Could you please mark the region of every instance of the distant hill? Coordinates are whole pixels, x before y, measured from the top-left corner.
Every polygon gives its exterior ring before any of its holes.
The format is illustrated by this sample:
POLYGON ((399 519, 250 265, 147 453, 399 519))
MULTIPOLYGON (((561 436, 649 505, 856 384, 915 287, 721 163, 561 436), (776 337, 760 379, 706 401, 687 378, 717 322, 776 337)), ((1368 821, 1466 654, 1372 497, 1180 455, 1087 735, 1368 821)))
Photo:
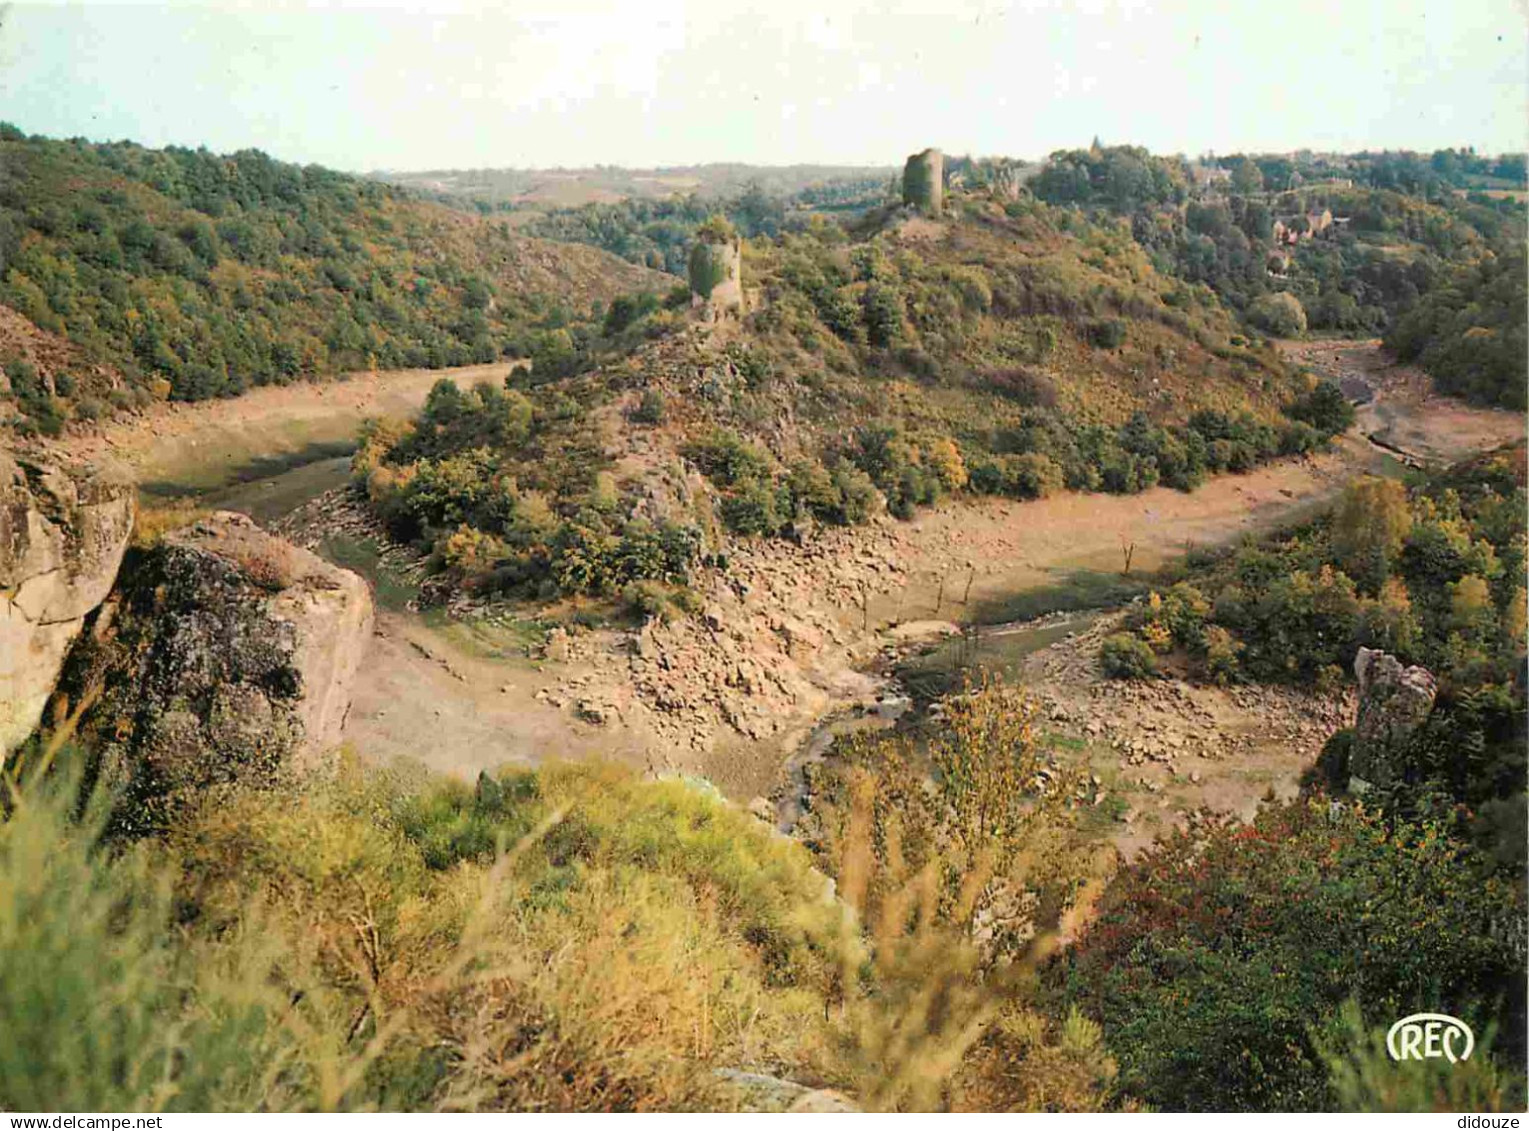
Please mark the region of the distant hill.
POLYGON ((1227 306, 1269 332, 1291 337, 1309 331, 1346 336, 1382 335, 1405 359, 1418 358, 1445 390, 1518 409, 1524 406, 1523 315, 1523 248, 1526 235, 1522 154, 1488 158, 1466 151, 1332 155, 1237 155, 1213 165, 1154 155, 1138 147, 1096 147, 1055 153, 1026 187, 1042 201, 1129 219, 1133 236, 1160 272, 1211 288, 1227 306))
MULTIPOLYGON (((744 240, 741 279, 746 311, 700 319, 682 303, 613 309, 603 341, 586 351, 548 351, 505 389, 438 386, 417 422, 391 422, 366 434, 354 466, 370 500, 396 537, 432 548, 447 583, 536 594, 624 594, 631 583, 683 579, 696 562, 725 550, 728 536, 791 534, 815 523, 858 524, 885 508, 904 519, 946 494, 968 492, 1030 499, 1064 489, 1133 493, 1160 484, 1189 490, 1209 475, 1312 449, 1353 419, 1336 389, 1315 390, 1264 341, 1249 337, 1211 292, 1158 273, 1124 227, 1026 199, 965 190, 955 192, 940 220, 886 207, 846 224, 819 218, 802 230, 744 240)), ((707 223, 714 242, 731 239, 724 220, 707 223)))
POLYGON ((811 165, 763 166, 734 163, 635 169, 606 166, 578 169, 491 169, 406 172, 380 171, 368 174, 374 179, 423 192, 470 202, 495 210, 510 208, 544 210, 635 199, 660 200, 689 194, 711 199, 738 196, 753 186, 770 196, 790 196, 812 187, 845 182, 888 183, 895 171, 892 167, 811 165))
POLYGON ((1233 310, 1250 312, 1263 296, 1285 293, 1300 301, 1309 329, 1362 335, 1379 333, 1456 266, 1475 262, 1487 251, 1519 245, 1525 237, 1524 205, 1512 199, 1456 189, 1416 155, 1330 155, 1320 160, 1270 156, 1221 158, 1219 166, 1197 165, 1127 145, 1055 153, 1026 187, 1046 202, 1130 218, 1135 239, 1148 251, 1159 270, 1211 287, 1233 310))
POLYGON ((0 124, 0 301, 42 330, 69 340, 78 357, 66 364, 59 349, 36 351, 18 334, 0 333, 0 360, 14 399, 0 413, 25 429, 55 430, 65 418, 124 406, 143 395, 193 400, 366 367, 433 367, 486 361, 527 351, 527 336, 597 320, 617 295, 667 289, 675 280, 591 248, 527 238, 499 223, 418 199, 402 189, 320 168, 282 163, 254 150, 234 154, 44 139, 0 124))

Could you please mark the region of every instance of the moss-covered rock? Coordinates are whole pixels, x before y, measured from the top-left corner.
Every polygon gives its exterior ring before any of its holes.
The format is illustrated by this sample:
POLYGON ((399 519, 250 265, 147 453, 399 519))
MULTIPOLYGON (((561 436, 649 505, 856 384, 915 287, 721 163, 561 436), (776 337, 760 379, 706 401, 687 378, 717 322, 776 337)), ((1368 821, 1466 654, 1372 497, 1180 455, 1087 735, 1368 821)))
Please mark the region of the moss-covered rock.
POLYGON ((76 700, 99 695, 82 726, 103 772, 126 785, 118 823, 131 833, 161 826, 195 795, 233 785, 265 787, 279 783, 337 743, 348 705, 351 685, 372 632, 372 601, 363 580, 261 530, 245 516, 223 513, 171 535, 160 545, 130 557, 88 640, 72 656, 61 689, 76 700))

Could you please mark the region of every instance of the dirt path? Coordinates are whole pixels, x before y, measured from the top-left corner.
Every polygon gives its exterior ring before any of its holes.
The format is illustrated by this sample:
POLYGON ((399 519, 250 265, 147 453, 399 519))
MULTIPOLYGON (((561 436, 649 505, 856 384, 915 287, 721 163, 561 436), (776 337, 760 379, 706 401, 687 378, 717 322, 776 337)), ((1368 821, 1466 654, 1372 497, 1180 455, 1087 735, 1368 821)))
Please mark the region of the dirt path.
POLYGON ((1337 382, 1354 399, 1367 390, 1370 398, 1359 405, 1356 432, 1421 464, 1448 464, 1525 436, 1524 415, 1497 409, 1479 408, 1434 392, 1432 379, 1416 367, 1396 364, 1377 340, 1359 341, 1282 342, 1281 349, 1291 360, 1337 382))

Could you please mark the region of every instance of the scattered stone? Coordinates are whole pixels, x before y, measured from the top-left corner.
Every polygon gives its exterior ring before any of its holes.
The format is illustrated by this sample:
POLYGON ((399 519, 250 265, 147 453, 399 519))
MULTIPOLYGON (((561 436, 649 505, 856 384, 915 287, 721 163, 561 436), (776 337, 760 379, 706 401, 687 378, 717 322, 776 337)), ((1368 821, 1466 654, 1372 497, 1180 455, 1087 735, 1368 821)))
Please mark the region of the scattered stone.
POLYGON ((570 644, 568 631, 561 627, 556 627, 548 632, 544 647, 544 658, 550 662, 567 663, 570 657, 570 644))

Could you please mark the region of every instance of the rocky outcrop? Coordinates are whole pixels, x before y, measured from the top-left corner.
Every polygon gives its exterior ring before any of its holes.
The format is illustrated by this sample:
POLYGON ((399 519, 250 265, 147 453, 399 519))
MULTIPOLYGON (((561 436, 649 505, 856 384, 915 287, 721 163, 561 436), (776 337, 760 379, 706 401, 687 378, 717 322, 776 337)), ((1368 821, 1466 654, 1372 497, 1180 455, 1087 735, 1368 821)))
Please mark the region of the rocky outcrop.
POLYGON ((232 784, 269 786, 308 766, 339 742, 354 678, 371 637, 374 608, 363 579, 263 531, 242 514, 220 513, 166 537, 163 544, 128 562, 120 585, 69 666, 63 690, 74 696, 101 696, 84 723, 107 771, 128 783, 123 809, 131 826, 153 827, 190 795, 232 784))
POLYGON ((1410 737, 1428 719, 1437 695, 1437 681, 1430 671, 1420 666, 1404 667, 1396 657, 1383 651, 1361 648, 1354 662, 1359 689, 1357 718, 1352 749, 1349 757, 1350 789, 1359 794, 1370 786, 1388 783, 1392 779, 1396 760, 1402 754, 1410 737))
POLYGON ((73 466, 0 452, 0 761, 30 735, 37 726, 69 650, 82 628, 86 615, 98 607, 111 589, 130 536, 135 512, 135 494, 129 477, 112 465, 73 466))
POLYGON ((931 216, 939 216, 943 206, 943 153, 937 149, 931 148, 907 157, 902 180, 902 195, 904 204, 931 216))

